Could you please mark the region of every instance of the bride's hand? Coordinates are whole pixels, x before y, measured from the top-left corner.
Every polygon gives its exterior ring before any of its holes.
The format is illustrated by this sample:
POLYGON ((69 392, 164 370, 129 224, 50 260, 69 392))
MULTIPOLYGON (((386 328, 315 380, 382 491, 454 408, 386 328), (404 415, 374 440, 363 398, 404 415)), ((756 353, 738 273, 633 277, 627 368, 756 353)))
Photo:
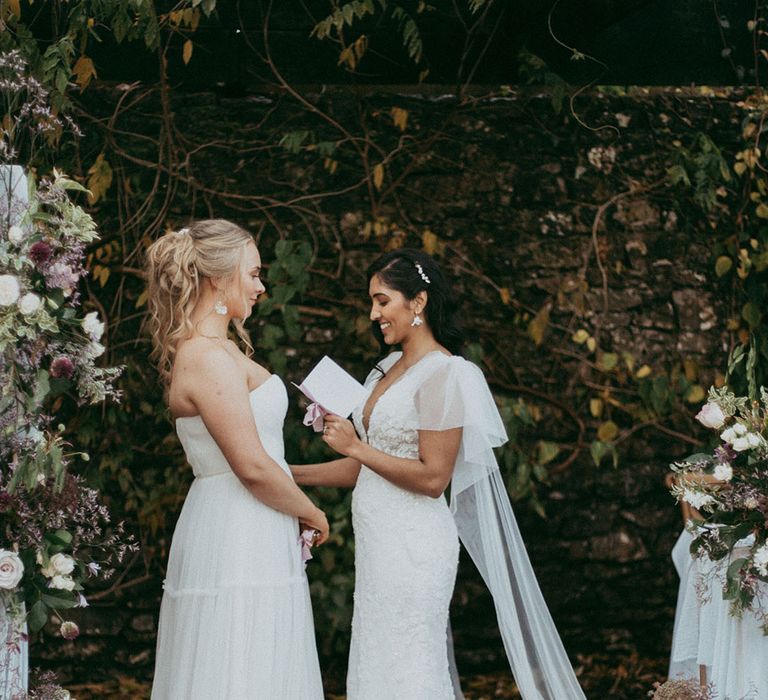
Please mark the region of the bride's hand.
POLYGON ((313 545, 319 545, 325 543, 329 536, 329 524, 323 511, 317 508, 314 514, 308 518, 300 518, 301 529, 314 529, 318 533, 314 540, 313 545))
POLYGON ((359 439, 351 422, 333 414, 325 415, 324 422, 324 426, 322 439, 333 449, 340 454, 346 456, 350 456, 352 451, 357 443, 359 443, 359 439))

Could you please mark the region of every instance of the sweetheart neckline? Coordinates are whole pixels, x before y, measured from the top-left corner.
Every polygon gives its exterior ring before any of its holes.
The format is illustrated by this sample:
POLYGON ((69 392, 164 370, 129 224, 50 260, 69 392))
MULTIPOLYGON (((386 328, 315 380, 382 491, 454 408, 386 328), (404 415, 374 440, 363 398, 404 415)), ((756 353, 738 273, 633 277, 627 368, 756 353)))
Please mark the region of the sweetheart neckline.
MULTIPOLYGON (((268 383, 269 383, 271 379, 278 377, 278 375, 272 372, 269 377, 260 384, 260 385, 249 391, 248 395, 249 399, 254 393, 258 391, 268 383)), ((174 423, 177 423, 182 420, 202 419, 201 414, 197 414, 193 416, 181 416, 174 419, 174 423)))

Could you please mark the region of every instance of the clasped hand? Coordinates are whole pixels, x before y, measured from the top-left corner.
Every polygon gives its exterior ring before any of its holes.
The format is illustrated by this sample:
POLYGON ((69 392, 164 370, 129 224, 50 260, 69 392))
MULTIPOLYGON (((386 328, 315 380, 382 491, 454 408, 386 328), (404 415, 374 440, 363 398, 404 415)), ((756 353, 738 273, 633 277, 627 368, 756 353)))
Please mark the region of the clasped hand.
POLYGON ((327 414, 324 419, 324 425, 322 439, 333 449, 338 453, 347 456, 351 456, 351 452, 360 441, 357 435, 353 425, 350 421, 333 414, 327 414))

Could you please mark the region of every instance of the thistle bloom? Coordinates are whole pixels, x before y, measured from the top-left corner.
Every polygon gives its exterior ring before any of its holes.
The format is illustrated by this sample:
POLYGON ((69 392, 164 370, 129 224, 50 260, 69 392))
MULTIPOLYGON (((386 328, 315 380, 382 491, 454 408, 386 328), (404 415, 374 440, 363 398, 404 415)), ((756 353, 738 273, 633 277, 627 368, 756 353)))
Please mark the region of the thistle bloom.
POLYGON ((28 253, 28 257, 38 268, 42 268, 50 259, 52 255, 52 249, 46 242, 38 241, 32 245, 28 253))
POLYGON ((63 638, 69 640, 73 640, 79 636, 80 632, 78 625, 74 622, 70 621, 63 621, 60 627, 60 632, 63 638))
POLYGON ((74 372, 74 365, 71 359, 62 355, 55 358, 51 364, 50 371, 50 375, 55 378, 59 378, 70 379, 74 372))

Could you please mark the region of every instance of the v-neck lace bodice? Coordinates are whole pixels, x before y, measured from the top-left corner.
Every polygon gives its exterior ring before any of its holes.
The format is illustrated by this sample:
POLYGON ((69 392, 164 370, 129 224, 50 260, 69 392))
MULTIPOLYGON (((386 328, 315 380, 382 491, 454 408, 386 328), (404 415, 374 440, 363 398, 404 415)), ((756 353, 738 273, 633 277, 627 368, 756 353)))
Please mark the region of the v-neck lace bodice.
MULTIPOLYGON (((446 650, 447 617, 458 561, 458 541, 455 524, 444 497, 434 498, 402 489, 363 465, 353 495, 352 508, 356 547, 356 581, 347 693, 348 700, 400 700, 454 700, 446 650)), ((375 448, 392 456, 417 460, 419 456, 419 417, 416 404, 416 396, 426 376, 437 367, 456 359, 438 352, 427 354, 405 372, 379 396, 370 413, 368 431, 363 424, 363 404, 353 412, 353 422, 361 438, 375 448)), ((401 356, 394 352, 379 364, 385 374, 401 356)), ((374 370, 365 382, 370 394, 383 374, 374 370)))

